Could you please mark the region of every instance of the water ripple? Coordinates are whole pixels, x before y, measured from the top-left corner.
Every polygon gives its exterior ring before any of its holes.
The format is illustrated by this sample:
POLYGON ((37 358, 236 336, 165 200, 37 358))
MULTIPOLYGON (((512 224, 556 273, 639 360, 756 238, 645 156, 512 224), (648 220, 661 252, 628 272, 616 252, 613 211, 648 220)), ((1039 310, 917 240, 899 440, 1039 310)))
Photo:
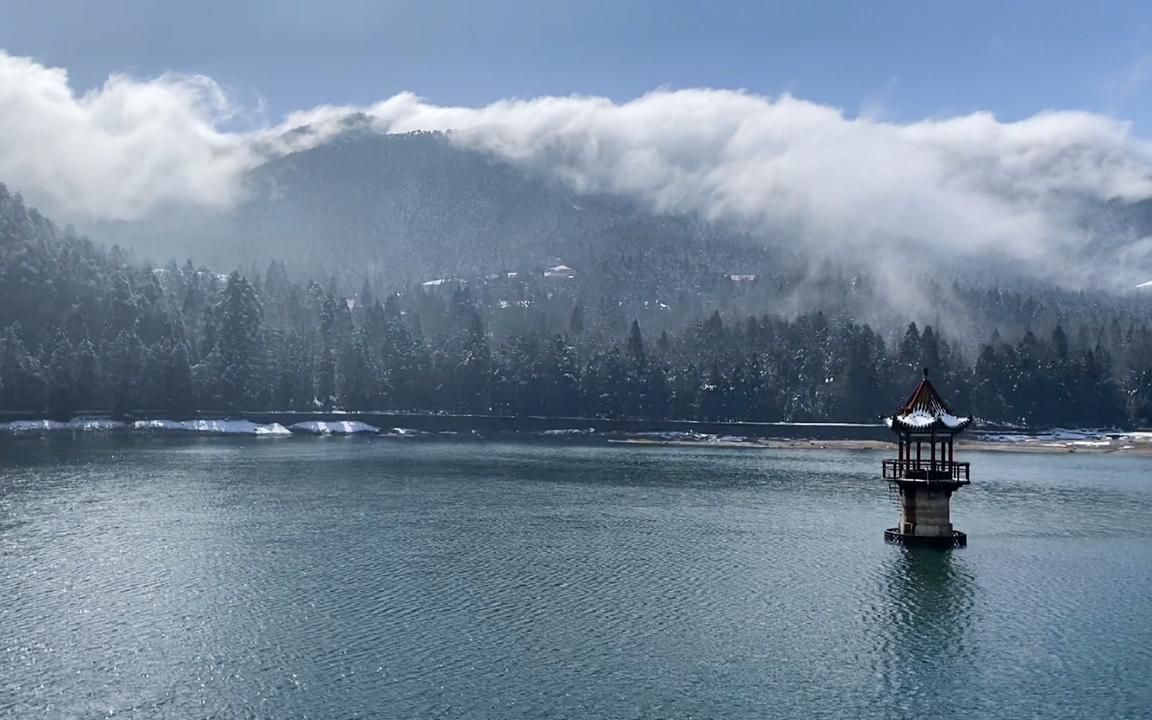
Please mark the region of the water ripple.
POLYGON ((1064 456, 994 456, 979 459, 989 478, 956 495, 955 520, 972 538, 965 551, 924 553, 882 544, 879 533, 897 514, 876 474, 877 454, 656 448, 580 448, 475 444, 249 443, 238 439, 81 439, 45 443, 5 441, 0 490, 0 716, 19 717, 503 717, 1137 717, 1152 704, 1146 669, 1152 666, 1152 531, 1146 521, 1152 502, 1143 467, 1119 459, 1063 469, 1064 456))

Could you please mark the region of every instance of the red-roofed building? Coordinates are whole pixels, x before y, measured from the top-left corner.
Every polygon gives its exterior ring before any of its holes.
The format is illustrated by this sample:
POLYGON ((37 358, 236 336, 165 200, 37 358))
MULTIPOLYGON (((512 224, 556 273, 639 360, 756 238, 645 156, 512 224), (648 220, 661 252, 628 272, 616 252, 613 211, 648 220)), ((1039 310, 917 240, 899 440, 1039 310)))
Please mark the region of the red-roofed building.
POLYGON ((971 424, 973 418, 956 415, 931 384, 926 368, 923 378, 911 395, 896 413, 885 418, 885 423, 897 434, 898 458, 882 461, 883 477, 894 484, 899 491, 902 509, 900 526, 886 531, 885 538, 891 542, 962 546, 966 544, 966 536, 952 527, 950 520, 950 496, 962 486, 969 484, 969 463, 954 461, 954 438, 971 424))

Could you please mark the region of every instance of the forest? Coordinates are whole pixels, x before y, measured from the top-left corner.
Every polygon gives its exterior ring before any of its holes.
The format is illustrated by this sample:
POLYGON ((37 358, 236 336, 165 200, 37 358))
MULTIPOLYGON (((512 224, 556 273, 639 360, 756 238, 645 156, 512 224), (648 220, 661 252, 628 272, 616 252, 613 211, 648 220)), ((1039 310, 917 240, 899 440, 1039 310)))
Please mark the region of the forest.
MULTIPOLYGON (((1036 298, 1025 292, 955 286, 950 296, 964 298, 972 316, 1002 319, 1006 332, 982 319, 987 335, 976 340, 909 316, 880 328, 861 321, 845 298, 797 313, 737 312, 732 296, 745 291, 727 277, 713 296, 695 296, 677 309, 577 281, 521 271, 431 283, 388 284, 387 279, 367 277, 354 289, 345 280, 300 278, 279 261, 226 274, 187 262, 150 268, 119 247, 97 245, 69 228, 60 228, 0 185, 0 410, 68 417, 81 412, 186 416, 197 411, 226 414, 250 410, 326 409, 549 416, 762 421, 870 421, 895 410, 926 367, 953 408, 994 426, 1152 426, 1152 330, 1145 314, 1128 300, 1087 302, 1082 294, 1040 289, 1036 298)), ((843 287, 868 283, 853 277, 843 287)))

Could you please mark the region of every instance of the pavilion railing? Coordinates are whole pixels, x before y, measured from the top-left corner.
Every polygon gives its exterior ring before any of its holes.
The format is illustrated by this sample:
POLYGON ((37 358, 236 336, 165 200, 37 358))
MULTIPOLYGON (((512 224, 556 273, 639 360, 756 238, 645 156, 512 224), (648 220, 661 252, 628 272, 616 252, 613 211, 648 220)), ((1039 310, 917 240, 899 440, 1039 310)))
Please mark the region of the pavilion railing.
POLYGON ((885 459, 882 464, 884 480, 920 480, 930 482, 969 482, 969 463, 941 460, 933 461, 925 459, 920 460, 912 459, 885 459))

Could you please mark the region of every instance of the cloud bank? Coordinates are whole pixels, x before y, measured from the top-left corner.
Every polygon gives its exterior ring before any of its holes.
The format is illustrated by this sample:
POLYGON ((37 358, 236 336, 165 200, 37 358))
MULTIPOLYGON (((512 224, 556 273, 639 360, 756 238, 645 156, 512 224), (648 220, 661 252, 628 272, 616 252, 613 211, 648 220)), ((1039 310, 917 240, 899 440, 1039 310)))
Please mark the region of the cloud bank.
POLYGON ((325 141, 350 113, 362 113, 379 131, 452 130, 451 141, 494 154, 516 164, 553 173, 580 191, 623 194, 663 211, 693 212, 767 234, 782 227, 835 253, 917 247, 1030 260, 1078 248, 1096 239, 1075 217, 1081 202, 1152 198, 1152 151, 1121 121, 1088 112, 1046 112, 1018 122, 1001 122, 988 112, 902 124, 849 116, 837 109, 788 96, 773 98, 729 90, 661 90, 622 104, 596 97, 552 97, 497 102, 483 107, 439 107, 407 92, 367 107, 324 106, 292 114, 279 124, 241 133, 221 129, 237 111, 217 84, 202 76, 164 76, 146 81, 113 75, 101 88, 77 96, 64 71, 0 53, 0 179, 51 210, 95 218, 134 218, 174 202, 223 207, 241 197, 244 172, 273 156, 325 141), (284 135, 306 124, 312 133, 284 135))
POLYGON ((52 209, 80 216, 132 218, 166 202, 181 201, 218 206, 230 202, 236 195, 242 173, 258 161, 250 151, 250 138, 222 132, 218 126, 231 115, 230 105, 218 85, 204 76, 166 76, 144 81, 113 74, 103 86, 78 97, 71 89, 66 71, 0 52, 0 180, 52 209))

